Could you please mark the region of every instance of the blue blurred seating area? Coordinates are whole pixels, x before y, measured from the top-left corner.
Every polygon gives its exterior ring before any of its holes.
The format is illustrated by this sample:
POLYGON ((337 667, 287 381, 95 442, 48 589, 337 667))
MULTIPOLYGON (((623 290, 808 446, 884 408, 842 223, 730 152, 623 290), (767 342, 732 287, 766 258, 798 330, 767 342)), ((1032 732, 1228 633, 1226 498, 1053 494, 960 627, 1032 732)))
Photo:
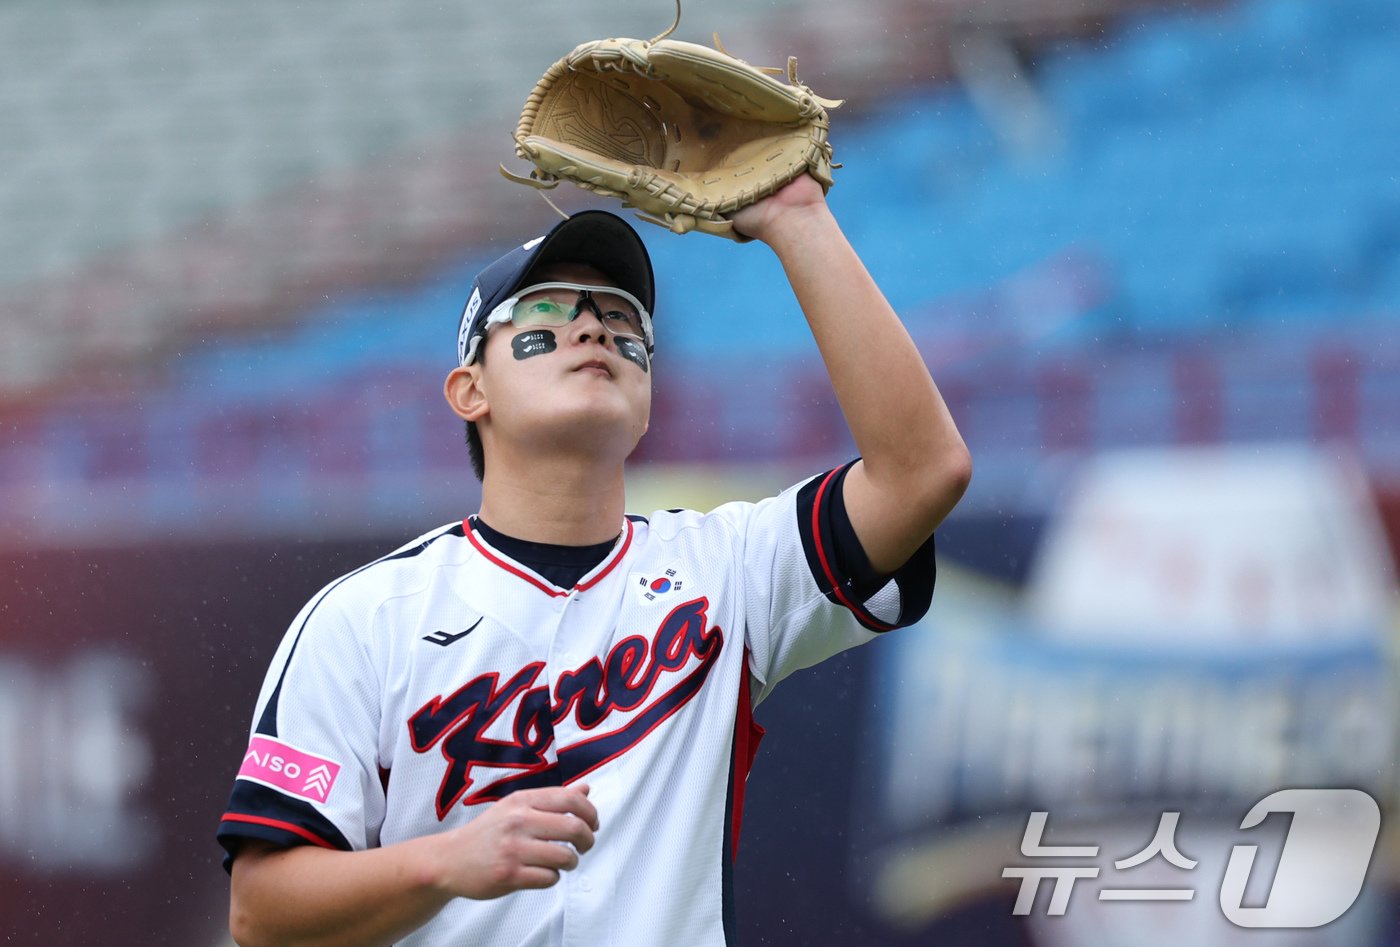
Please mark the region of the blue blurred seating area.
MULTIPOLYGON (((982 104, 956 83, 917 89, 865 114, 833 116, 838 173, 831 204, 934 367, 978 459, 979 503, 1035 503, 1035 472, 1087 451, 1132 444, 1331 439, 1355 446, 1376 478, 1400 481, 1400 111, 1400 7, 1391 0, 1249 0, 1239 4, 1128 17, 1103 39, 1064 41, 1027 58, 1023 77, 1047 120, 1033 153, 1007 148, 982 104)), ((475 270, 492 255, 481 251, 410 288, 328 300, 289 331, 252 339, 235 334, 178 354, 162 379, 122 392, 44 400, 12 418, 13 438, 0 452, 0 489, 35 491, 34 482, 91 483, 138 477, 166 485, 211 476, 300 480, 347 470, 369 489, 384 470, 467 471, 459 430, 437 393, 452 360, 457 316, 475 270), (97 434, 112 424, 114 398, 127 429, 115 447, 97 434), (300 462, 271 448, 301 443, 300 462), (185 429, 199 417, 207 436, 185 429)), ((656 419, 639 461, 826 463, 849 450, 804 324, 771 253, 696 236, 679 238, 642 225, 659 278, 656 419)), ((163 488, 148 500, 156 517, 164 498, 187 514, 200 501, 163 488)))

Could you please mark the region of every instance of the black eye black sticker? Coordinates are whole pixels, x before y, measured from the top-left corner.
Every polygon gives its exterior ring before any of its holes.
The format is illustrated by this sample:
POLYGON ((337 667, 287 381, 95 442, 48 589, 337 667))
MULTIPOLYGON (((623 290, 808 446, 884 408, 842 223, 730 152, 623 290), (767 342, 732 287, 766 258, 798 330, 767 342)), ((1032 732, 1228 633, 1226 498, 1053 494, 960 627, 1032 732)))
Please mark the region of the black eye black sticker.
POLYGON ((649 371, 647 356, 644 346, 635 340, 619 337, 616 341, 618 353, 622 356, 640 367, 644 373, 649 371))
POLYGON ((520 334, 514 337, 511 342, 514 356, 518 361, 539 355, 547 354, 556 350, 557 346, 556 337, 552 331, 545 329, 540 329, 520 334))

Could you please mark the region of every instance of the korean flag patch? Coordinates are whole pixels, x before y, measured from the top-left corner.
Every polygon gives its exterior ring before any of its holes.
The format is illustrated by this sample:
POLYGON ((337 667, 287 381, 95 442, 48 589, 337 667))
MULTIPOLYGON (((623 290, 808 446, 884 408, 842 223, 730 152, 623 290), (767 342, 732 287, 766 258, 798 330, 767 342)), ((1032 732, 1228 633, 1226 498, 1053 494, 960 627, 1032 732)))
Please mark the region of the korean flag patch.
POLYGON ((635 594, 648 602, 667 597, 681 590, 684 584, 678 576, 677 569, 670 568, 659 574, 632 573, 630 581, 635 594))

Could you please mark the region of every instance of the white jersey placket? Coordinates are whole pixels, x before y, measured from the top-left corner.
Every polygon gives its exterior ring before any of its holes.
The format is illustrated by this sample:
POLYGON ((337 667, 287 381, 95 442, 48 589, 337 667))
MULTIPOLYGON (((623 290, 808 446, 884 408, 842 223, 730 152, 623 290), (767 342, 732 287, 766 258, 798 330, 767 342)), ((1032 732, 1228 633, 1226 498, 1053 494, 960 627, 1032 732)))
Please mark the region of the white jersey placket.
MULTIPOLYGON (((561 947, 590 947, 609 943, 607 904, 612 902, 613 882, 605 854, 596 850, 583 856, 574 870, 562 873, 557 887, 562 910, 561 947)), ((552 698, 558 674, 574 670, 590 659, 604 660, 605 655, 597 653, 601 645, 605 649, 611 637, 611 627, 600 637, 596 622, 601 619, 590 605, 610 584, 606 579, 597 587, 582 591, 577 587, 555 597, 553 603, 556 616, 546 669, 552 698)), ((554 724, 554 740, 550 751, 557 761, 558 748, 584 738, 572 713, 554 724)), ((613 555, 581 581, 581 586, 602 569, 620 568, 613 555)))

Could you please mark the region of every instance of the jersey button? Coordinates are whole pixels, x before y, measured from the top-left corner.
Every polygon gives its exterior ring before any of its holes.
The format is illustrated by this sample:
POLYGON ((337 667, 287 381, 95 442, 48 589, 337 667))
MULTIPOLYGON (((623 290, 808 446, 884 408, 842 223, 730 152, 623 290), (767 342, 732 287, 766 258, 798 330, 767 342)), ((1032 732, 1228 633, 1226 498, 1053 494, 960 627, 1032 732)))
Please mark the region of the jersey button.
POLYGON ((580 889, 584 892, 591 892, 592 888, 591 882, 586 878, 580 879, 580 889))

